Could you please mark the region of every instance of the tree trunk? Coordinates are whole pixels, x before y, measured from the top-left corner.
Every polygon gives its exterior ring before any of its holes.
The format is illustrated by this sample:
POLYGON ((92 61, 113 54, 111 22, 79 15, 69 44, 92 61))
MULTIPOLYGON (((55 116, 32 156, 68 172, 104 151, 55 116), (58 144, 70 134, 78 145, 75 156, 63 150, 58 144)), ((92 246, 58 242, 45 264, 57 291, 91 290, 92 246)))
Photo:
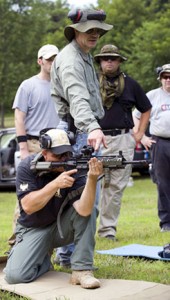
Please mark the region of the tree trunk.
POLYGON ((0 106, 0 128, 4 128, 5 127, 4 124, 4 103, 1 103, 0 106))

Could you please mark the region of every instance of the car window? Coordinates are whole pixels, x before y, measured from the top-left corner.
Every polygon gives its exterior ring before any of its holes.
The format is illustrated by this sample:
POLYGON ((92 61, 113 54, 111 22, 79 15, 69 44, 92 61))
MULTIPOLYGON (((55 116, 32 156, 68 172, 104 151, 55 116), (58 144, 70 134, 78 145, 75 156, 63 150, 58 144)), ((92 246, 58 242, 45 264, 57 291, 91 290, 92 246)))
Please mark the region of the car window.
POLYGON ((16 135, 13 133, 4 133, 0 138, 0 148, 5 148, 9 146, 11 140, 15 139, 16 135))
POLYGON ((15 162, 15 153, 17 149, 18 144, 17 146, 16 134, 12 132, 1 132, 0 139, 0 179, 3 180, 10 180, 16 177, 15 162))

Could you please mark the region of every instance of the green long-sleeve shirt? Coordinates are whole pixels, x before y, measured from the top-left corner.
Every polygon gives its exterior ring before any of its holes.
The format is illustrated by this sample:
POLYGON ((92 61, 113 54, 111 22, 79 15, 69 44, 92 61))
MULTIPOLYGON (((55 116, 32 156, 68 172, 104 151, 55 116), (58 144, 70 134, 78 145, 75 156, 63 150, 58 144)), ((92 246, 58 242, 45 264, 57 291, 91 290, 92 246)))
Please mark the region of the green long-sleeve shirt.
POLYGON ((98 119, 101 119, 104 115, 104 110, 102 104, 102 100, 100 94, 98 81, 93 64, 92 56, 83 52, 74 39, 71 43, 64 47, 62 51, 57 56, 52 66, 51 75, 51 92, 52 98, 55 102, 57 111, 59 115, 60 119, 65 119, 64 118, 69 111, 72 117, 73 117, 75 126, 79 129, 83 131, 88 133, 95 129, 100 128, 100 126, 98 123, 98 119))

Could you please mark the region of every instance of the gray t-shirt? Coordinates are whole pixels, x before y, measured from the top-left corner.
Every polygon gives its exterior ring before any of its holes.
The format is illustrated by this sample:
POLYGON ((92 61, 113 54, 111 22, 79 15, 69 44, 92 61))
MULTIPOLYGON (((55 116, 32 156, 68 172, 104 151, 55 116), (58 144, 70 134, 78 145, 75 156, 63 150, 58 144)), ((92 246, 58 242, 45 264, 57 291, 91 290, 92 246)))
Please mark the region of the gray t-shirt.
POLYGON ((50 81, 40 79, 37 75, 23 81, 19 87, 16 94, 13 105, 13 109, 17 108, 22 111, 26 113, 25 124, 26 133, 31 135, 38 136, 40 131, 45 128, 57 127, 59 122, 59 118, 55 109, 55 105, 51 98, 50 91, 50 81))
MULTIPOLYGON (((152 105, 151 113, 150 118, 150 134, 153 135, 162 137, 166 138, 170 138, 170 93, 164 91, 161 86, 160 88, 155 89, 150 91, 146 94, 150 101, 152 105)), ((136 110, 135 109, 134 114, 137 118, 140 118, 140 112, 136 110)))

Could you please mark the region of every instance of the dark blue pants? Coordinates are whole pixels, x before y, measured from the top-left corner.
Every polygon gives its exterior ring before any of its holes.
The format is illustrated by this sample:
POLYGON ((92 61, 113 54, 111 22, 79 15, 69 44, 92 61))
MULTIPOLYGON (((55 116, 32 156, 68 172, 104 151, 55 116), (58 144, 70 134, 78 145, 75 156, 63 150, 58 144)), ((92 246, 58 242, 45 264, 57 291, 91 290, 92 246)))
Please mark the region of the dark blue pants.
POLYGON ((155 138, 156 142, 157 143, 152 145, 151 153, 153 168, 153 170, 155 178, 155 183, 157 184, 158 194, 158 214, 160 221, 160 227, 161 227, 166 224, 166 225, 170 226, 170 137, 169 139, 165 139, 160 137, 153 136, 154 140, 155 138))

